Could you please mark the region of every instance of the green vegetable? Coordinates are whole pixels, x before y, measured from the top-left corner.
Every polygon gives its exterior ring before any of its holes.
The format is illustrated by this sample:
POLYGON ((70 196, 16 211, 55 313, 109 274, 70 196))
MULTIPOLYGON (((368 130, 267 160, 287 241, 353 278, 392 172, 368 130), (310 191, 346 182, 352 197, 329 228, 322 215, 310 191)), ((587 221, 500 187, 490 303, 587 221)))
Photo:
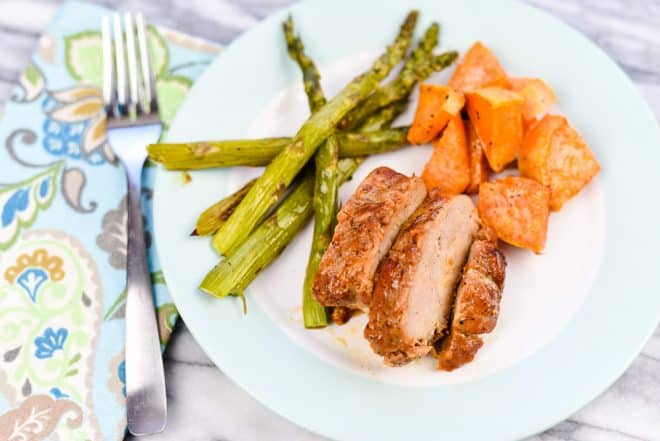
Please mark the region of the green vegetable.
MULTIPOLYGON (((340 157, 348 158, 369 156, 368 155, 388 152, 400 147, 408 144, 407 137, 409 126, 382 130, 365 133, 360 132, 352 133, 343 133, 336 135, 339 146, 340 157)), ((371 125, 366 125, 363 130, 368 130, 371 125)))
POLYGON ((191 235, 196 236, 206 236, 215 233, 219 227, 223 224, 250 189, 254 183, 256 179, 252 179, 237 191, 212 205, 199 215, 194 231, 191 235))
MULTIPOLYGON (((324 141, 315 153, 315 173, 312 206, 314 213, 314 230, 303 290, 302 308, 304 327, 309 328, 325 327, 328 323, 328 315, 325 307, 316 301, 312 294, 312 283, 320 260, 332 237, 333 221, 336 215, 338 205, 337 200, 338 189, 337 172, 337 165, 339 158, 339 146, 334 133, 324 141)), ((305 53, 301 39, 293 35, 293 21, 290 15, 283 27, 290 57, 297 63, 303 74, 304 86, 311 112, 315 112, 327 102, 320 84, 320 75, 314 63, 305 53)))
MULTIPOLYGON (((166 143, 152 144, 147 147, 150 159, 161 164, 166 168, 172 170, 194 170, 223 167, 240 166, 264 166, 269 163, 291 142, 291 138, 272 138, 184 143, 166 143)), ((404 137, 400 137, 400 132, 408 127, 401 128, 380 130, 367 134, 355 132, 341 132, 336 135, 339 146, 339 157, 357 157, 394 150, 408 144, 404 137)), ((373 124, 379 126, 382 115, 373 115, 378 120, 373 124)))
POLYGON ((163 165, 168 169, 177 170, 190 170, 234 166, 250 166, 267 164, 291 142, 291 138, 285 137, 272 138, 200 142, 184 143, 162 143, 147 145, 147 151, 150 159, 163 165))
POLYGON ((394 44, 390 45, 382 56, 375 61, 370 70, 357 77, 340 91, 337 95, 309 117, 287 147, 274 158, 227 221, 222 225, 213 238, 213 245, 220 254, 228 256, 242 244, 271 207, 276 204, 298 173, 316 151, 319 145, 332 134, 336 126, 346 114, 368 95, 403 57, 410 43, 418 14, 414 10, 407 17, 394 44))
POLYGON ((313 199, 314 221, 313 237, 306 272, 303 289, 303 320, 306 328, 314 328, 327 326, 328 322, 327 311, 313 296, 312 290, 313 282, 320 261, 332 239, 338 207, 338 190, 339 184, 338 175, 339 147, 337 139, 334 135, 329 137, 315 155, 315 174, 313 199))
POLYGON ((384 107, 376 113, 365 120, 360 127, 360 133, 367 134, 371 134, 378 136, 376 132, 380 130, 381 128, 389 125, 406 109, 408 102, 406 98, 384 107))
POLYGON ((289 55, 299 66, 303 75, 303 82, 306 95, 312 112, 316 111, 327 102, 320 84, 320 75, 316 66, 312 60, 305 54, 302 40, 293 34, 293 20, 290 15, 287 20, 283 23, 283 28, 288 51, 289 55))

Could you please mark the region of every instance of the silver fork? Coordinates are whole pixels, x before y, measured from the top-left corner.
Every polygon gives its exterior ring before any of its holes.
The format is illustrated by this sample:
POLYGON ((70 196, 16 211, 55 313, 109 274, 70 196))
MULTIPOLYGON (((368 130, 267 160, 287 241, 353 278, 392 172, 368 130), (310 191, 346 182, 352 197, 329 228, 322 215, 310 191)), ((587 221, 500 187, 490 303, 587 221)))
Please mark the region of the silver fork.
POLYGON ((107 135, 109 143, 125 168, 128 179, 127 211, 128 215, 126 309, 125 317, 126 339, 126 385, 128 430, 135 435, 145 435, 162 431, 166 425, 167 413, 164 375, 156 315, 146 254, 142 213, 140 205, 142 168, 147 155, 145 146, 156 141, 161 133, 161 123, 158 110, 154 78, 150 66, 144 20, 141 14, 132 15, 126 12, 122 19, 119 14, 102 18, 103 74, 103 94, 107 123, 107 135))

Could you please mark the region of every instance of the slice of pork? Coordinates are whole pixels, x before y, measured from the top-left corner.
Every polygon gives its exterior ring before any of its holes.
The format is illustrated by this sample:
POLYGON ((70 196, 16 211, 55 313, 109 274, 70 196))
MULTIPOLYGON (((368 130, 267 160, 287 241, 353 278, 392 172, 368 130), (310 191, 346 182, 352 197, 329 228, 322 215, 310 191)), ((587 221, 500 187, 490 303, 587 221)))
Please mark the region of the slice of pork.
POLYGON ((446 327, 457 284, 470 247, 476 236, 479 226, 475 206, 468 196, 462 195, 444 199, 434 192, 428 197, 403 227, 390 251, 378 268, 365 336, 376 353, 384 356, 386 364, 400 365, 427 354, 446 327))
POLYGON ((439 368, 443 370, 451 371, 473 360, 477 352, 481 348, 483 341, 479 335, 489 333, 495 328, 499 314, 499 310, 505 276, 506 260, 503 254, 497 247, 497 240, 491 230, 484 226, 480 232, 479 237, 473 244, 457 291, 452 321, 449 335, 442 341, 438 352, 439 368))
POLYGON ((426 197, 426 190, 420 178, 406 176, 386 167, 381 167, 372 171, 359 186, 337 215, 338 222, 331 242, 321 261, 314 281, 313 292, 316 299, 324 306, 340 306, 356 309, 367 310, 371 299, 374 275, 380 261, 390 248, 402 225, 426 197))

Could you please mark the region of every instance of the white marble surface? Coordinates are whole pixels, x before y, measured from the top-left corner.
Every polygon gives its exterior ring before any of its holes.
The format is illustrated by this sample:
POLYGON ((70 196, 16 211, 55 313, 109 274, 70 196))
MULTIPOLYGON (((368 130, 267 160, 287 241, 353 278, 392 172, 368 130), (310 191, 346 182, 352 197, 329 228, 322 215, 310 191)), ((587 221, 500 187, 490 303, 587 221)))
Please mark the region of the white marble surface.
MULTIPOLYGON (((220 440, 236 441, 249 440, 317 440, 322 439, 290 423, 262 406, 232 383, 210 361, 181 322, 165 355, 170 416, 167 429, 163 434, 145 439, 156 441, 183 440, 189 441, 220 440)), ((660 0, 530 0, 531 3, 560 17, 587 35, 618 61, 638 86, 660 121, 660 0)), ((602 395, 570 418, 547 431, 529 439, 535 441, 604 441, 660 440, 660 329, 658 329, 624 375, 602 395)), ((289 0, 93 0, 99 4, 142 11, 153 21, 222 43, 228 43, 235 36, 281 6, 288 4, 289 0)), ((38 37, 56 10, 58 1, 34 0, 0 0, 0 112, 13 84, 35 46, 38 37)))

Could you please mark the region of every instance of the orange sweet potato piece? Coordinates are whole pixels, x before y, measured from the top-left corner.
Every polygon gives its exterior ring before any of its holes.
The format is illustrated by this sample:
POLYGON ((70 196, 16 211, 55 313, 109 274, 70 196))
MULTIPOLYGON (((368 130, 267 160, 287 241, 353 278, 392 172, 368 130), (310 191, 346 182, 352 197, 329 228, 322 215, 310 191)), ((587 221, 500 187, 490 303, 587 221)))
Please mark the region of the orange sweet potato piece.
POLYGON ((422 144, 427 143, 436 138, 454 116, 459 114, 465 103, 465 99, 462 93, 443 85, 421 84, 418 103, 413 123, 408 133, 408 141, 414 144, 422 144))
POLYGON ((426 186, 430 190, 434 188, 438 189, 443 196, 449 196, 463 193, 470 181, 470 157, 464 125, 461 115, 459 114, 451 119, 441 136, 433 143, 434 150, 422 173, 422 177, 426 186))
POLYGON ((564 123, 564 118, 560 116, 547 114, 527 131, 523 139, 519 153, 518 164, 519 171, 521 175, 535 180, 540 183, 547 185, 548 179, 545 165, 548 158, 554 132, 564 123))
POLYGON ((471 121, 475 128, 477 133, 483 144, 484 152, 493 171, 498 172, 502 171, 506 165, 516 159, 523 135, 522 114, 524 99, 521 94, 499 87, 491 87, 475 90, 466 94, 467 110, 471 121))
POLYGON ((548 111, 556 102, 557 98, 554 92, 550 86, 542 80, 537 78, 509 78, 511 90, 518 92, 524 97, 525 101, 523 112, 523 118, 528 126, 533 124, 533 121, 548 111))
POLYGON ((518 247, 530 249, 539 254, 545 246, 548 225, 550 192, 548 188, 531 179, 513 176, 509 176, 495 181, 481 184, 478 199, 478 209, 481 219, 494 229, 499 239, 518 247))
POLYGON ((465 191, 470 194, 478 193, 480 184, 488 180, 489 172, 489 166, 483 150, 483 145, 477 134, 473 124, 469 121, 465 122, 467 136, 468 146, 470 153, 470 181, 465 191))
POLYGON ((465 92, 480 88, 494 86, 505 87, 509 87, 509 80, 504 70, 497 59, 491 51, 478 40, 472 45, 458 65, 448 84, 452 88, 465 92))
POLYGON ((526 133, 521 148, 518 164, 521 175, 531 178, 548 187, 551 193, 550 206, 553 211, 558 211, 567 201, 578 193, 600 170, 600 166, 593 153, 581 137, 563 116, 553 115, 546 115, 526 133))
POLYGON ((523 118, 523 124, 522 122, 523 130, 523 140, 525 136, 533 126, 539 122, 539 120, 535 119, 529 119, 523 118))

